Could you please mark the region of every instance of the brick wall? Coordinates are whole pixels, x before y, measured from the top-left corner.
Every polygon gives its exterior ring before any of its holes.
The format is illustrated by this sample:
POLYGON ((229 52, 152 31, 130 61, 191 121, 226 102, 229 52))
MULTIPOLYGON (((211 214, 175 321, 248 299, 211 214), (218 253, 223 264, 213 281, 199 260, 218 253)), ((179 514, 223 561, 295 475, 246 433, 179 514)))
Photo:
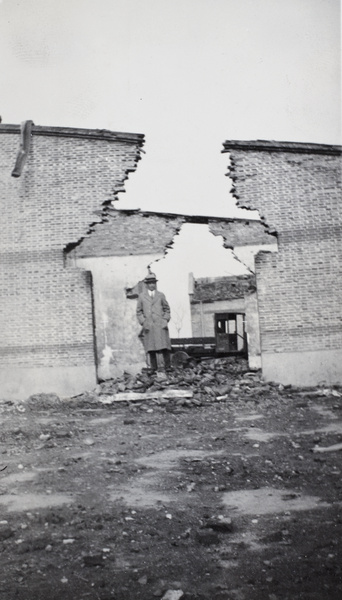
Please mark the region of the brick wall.
POLYGON ((224 239, 224 247, 231 248, 243 246, 260 245, 269 245, 276 244, 277 240, 273 232, 270 231, 268 227, 259 221, 255 220, 243 220, 238 219, 229 221, 224 219, 220 220, 216 219, 214 220, 209 220, 209 230, 215 235, 221 235, 224 239))
POLYGON ((254 275, 243 275, 239 276, 227 276, 219 277, 197 278, 194 282, 193 292, 191 295, 191 303, 200 301, 203 302, 210 302, 242 298, 249 292, 255 290, 255 279, 254 275))
POLYGON ((106 216, 107 222, 93 227, 90 235, 84 238, 76 248, 74 254, 78 257, 111 256, 149 254, 156 252, 164 253, 166 248, 172 245, 174 237, 184 223, 208 224, 210 232, 214 235, 222 236, 224 240, 224 247, 229 248, 244 246, 259 245, 268 246, 276 243, 276 237, 268 232, 268 228, 261 222, 256 220, 211 218, 168 213, 158 213, 136 210, 119 210, 109 209, 106 216))
POLYGON ((86 237, 75 250, 76 258, 107 256, 144 255, 159 253, 163 255, 167 247, 171 245, 174 237, 178 232, 185 221, 184 216, 167 216, 137 211, 123 211, 110 209, 107 214, 107 222, 95 226, 91 235, 86 237))
MULTIPOLYGON (((15 179, 11 176, 20 142, 20 130, 18 126, 0 125, 0 199, 2 223, 0 242, 0 276, 1 282, 0 325, 1 329, 0 348, 0 367, 13 367, 19 373, 21 366, 23 379, 28 369, 85 366, 94 364, 94 345, 90 273, 65 265, 64 250, 68 245, 77 243, 89 230, 91 224, 100 220, 104 202, 114 199, 116 192, 120 190, 128 173, 136 168, 143 136, 90 130, 32 127, 31 146, 21 176, 15 179)), ((3 370, 2 385, 6 390, 6 377, 3 370)))
POLYGON ((262 353, 277 353, 333 350, 342 349, 342 299, 341 160, 341 147, 298 144, 235 142, 225 142, 225 150, 231 153, 230 173, 234 183, 234 193, 240 206, 258 210, 270 228, 277 232, 278 244, 278 254, 260 252, 256 259, 256 269, 260 320, 262 353))

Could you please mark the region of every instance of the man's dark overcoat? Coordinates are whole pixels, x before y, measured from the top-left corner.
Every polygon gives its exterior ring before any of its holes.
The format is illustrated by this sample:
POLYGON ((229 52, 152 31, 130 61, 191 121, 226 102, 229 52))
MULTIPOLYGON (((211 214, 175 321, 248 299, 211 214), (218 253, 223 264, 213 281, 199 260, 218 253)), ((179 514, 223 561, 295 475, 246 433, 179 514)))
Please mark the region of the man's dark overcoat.
POLYGON ((146 352, 163 350, 166 349, 171 350, 171 346, 168 328, 168 322, 170 319, 170 307, 163 293, 156 290, 152 299, 146 289, 138 298, 137 305, 137 317, 139 322, 142 326, 142 330, 140 335, 146 352))

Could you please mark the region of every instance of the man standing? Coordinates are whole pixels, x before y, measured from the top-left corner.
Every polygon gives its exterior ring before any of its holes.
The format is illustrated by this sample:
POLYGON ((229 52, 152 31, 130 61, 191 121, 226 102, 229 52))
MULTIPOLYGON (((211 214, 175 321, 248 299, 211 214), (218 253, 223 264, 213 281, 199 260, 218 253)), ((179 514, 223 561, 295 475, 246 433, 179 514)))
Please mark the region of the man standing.
POLYGON ((140 336, 142 339, 145 351, 148 355, 149 359, 149 365, 154 372, 158 367, 158 363, 157 354, 162 353, 165 369, 169 369, 171 365, 170 358, 171 345, 168 328, 168 323, 170 319, 170 308, 164 294, 160 292, 156 289, 157 280, 155 275, 150 272, 144 280, 146 288, 138 297, 137 308, 137 317, 142 329, 140 336))

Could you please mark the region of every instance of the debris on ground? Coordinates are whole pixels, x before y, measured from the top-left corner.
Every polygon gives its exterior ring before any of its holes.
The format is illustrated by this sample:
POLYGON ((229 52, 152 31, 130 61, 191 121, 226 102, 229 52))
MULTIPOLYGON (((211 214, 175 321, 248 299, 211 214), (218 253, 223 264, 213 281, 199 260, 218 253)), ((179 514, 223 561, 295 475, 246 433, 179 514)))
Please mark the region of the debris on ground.
POLYGON ((1 423, 0 504, 1 599, 8 600, 152 600, 339 600, 342 596, 342 541, 341 466, 339 453, 342 431, 342 387, 323 385, 305 389, 263 381, 259 371, 253 372, 241 356, 179 361, 170 372, 151 373, 146 369, 134 376, 127 373, 116 379, 103 381, 92 391, 64 400, 53 394, 37 394, 20 403, 3 400, 0 404, 1 423))
POLYGON ((158 390, 142 392, 120 392, 114 395, 103 395, 99 396, 99 401, 104 404, 111 404, 114 402, 120 402, 125 401, 127 402, 143 400, 169 399, 180 398, 192 398, 193 392, 188 390, 180 389, 166 389, 164 390, 158 390))
POLYGON ((176 365, 168 372, 159 371, 153 372, 148 369, 143 369, 141 373, 134 376, 125 372, 122 377, 104 381, 98 385, 92 393, 82 394, 69 400, 77 403, 86 402, 109 404, 116 402, 128 402, 151 401, 156 404, 174 400, 179 405, 190 406, 200 406, 204 403, 219 402, 229 400, 236 400, 242 393, 245 398, 252 396, 256 397, 272 389, 277 390, 277 386, 262 381, 261 371, 251 372, 248 368, 247 361, 240 357, 203 358, 196 359, 188 357, 187 361, 176 365))
POLYGON ((164 595, 162 598, 162 600, 180 600, 184 595, 183 591, 181 590, 168 590, 164 595))
POLYGON ((316 446, 313 448, 313 452, 316 453, 320 453, 333 452, 342 450, 342 443, 338 443, 327 447, 322 447, 316 446))

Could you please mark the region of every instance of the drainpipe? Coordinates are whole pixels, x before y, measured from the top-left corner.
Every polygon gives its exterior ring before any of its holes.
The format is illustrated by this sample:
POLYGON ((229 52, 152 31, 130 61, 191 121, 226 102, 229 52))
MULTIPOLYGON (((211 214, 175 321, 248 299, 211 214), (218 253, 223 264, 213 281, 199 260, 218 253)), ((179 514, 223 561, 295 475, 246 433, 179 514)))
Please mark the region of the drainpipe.
POLYGON ((19 151, 18 149, 15 165, 12 171, 11 175, 16 178, 20 177, 22 173, 30 148, 31 142, 31 134, 33 122, 32 120, 28 120, 21 123, 20 130, 20 136, 21 134, 20 142, 19 151))

